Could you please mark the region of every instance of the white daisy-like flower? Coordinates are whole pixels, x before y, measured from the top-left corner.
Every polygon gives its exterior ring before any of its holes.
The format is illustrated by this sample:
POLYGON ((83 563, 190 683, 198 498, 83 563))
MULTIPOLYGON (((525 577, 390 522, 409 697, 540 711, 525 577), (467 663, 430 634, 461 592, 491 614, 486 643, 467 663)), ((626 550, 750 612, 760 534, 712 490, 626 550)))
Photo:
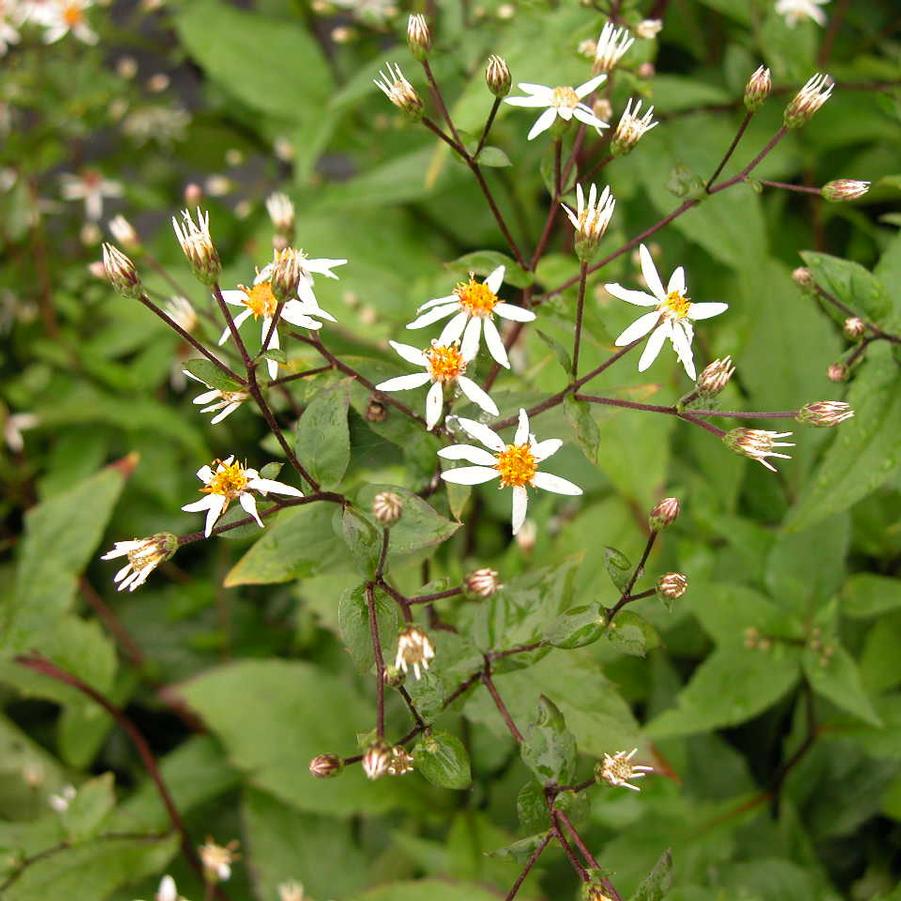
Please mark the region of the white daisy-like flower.
POLYGON ((193 400, 194 405, 208 404, 199 411, 205 413, 213 412, 217 414, 210 421, 212 425, 218 424, 241 406, 250 396, 248 392, 242 390, 228 391, 213 387, 189 371, 182 370, 185 376, 206 386, 208 390, 196 396, 193 400))
MULTIPOLYGON (((301 257, 301 277, 298 283, 298 298, 285 301, 279 318, 293 325, 317 331, 322 326, 321 319, 333 322, 337 321, 331 314, 321 308, 313 291, 313 273, 323 274, 331 278, 338 278, 330 271, 333 267, 344 264, 347 260, 313 259, 301 257)), ((278 305, 271 283, 273 264, 269 264, 260 271, 250 287, 239 285, 238 289, 221 291, 227 304, 244 308, 234 318, 234 324, 238 329, 250 316, 262 320, 261 341, 265 341, 278 305)), ((264 350, 277 349, 280 345, 277 327, 264 350)), ((267 359, 267 367, 270 378, 275 379, 278 373, 278 362, 267 359)), ((229 339, 230 331, 227 327, 219 338, 219 345, 224 344, 229 339)))
POLYGON ((391 378, 376 385, 377 390, 390 392, 414 389, 432 382, 426 398, 426 415, 427 429, 432 430, 441 419, 444 403, 444 389, 446 385, 456 385, 467 398, 486 412, 494 416, 500 415, 497 406, 488 394, 471 379, 464 374, 472 358, 466 358, 456 343, 441 346, 436 340, 429 349, 424 350, 389 340, 390 346, 406 361, 423 368, 423 372, 391 378))
POLYGON ((807 20, 811 20, 821 27, 825 25, 827 20, 824 12, 820 7, 826 5, 830 0, 777 0, 775 7, 776 13, 783 17, 788 27, 793 28, 800 22, 807 20))
POLYGON ((609 73, 614 69, 620 60, 633 44, 635 39, 630 34, 627 28, 614 26, 614 23, 608 21, 603 27, 595 49, 593 68, 595 72, 609 73))
POLYGON ((61 194, 65 200, 73 201, 78 200, 84 202, 86 219, 91 222, 98 222, 102 218, 104 198, 108 197, 117 198, 123 196, 123 187, 121 183, 104 178, 101 172, 94 169, 85 169, 78 175, 67 173, 60 175, 61 187, 61 194))
POLYGON ((538 442, 530 431, 528 416, 525 410, 520 409, 518 425, 512 443, 508 444, 494 431, 482 423, 460 417, 456 421, 472 437, 485 446, 488 450, 465 444, 451 445, 438 451, 438 456, 448 460, 463 460, 475 465, 443 471, 443 480, 457 484, 476 485, 499 478, 501 488, 511 487, 513 491, 512 508, 512 531, 516 536, 525 521, 528 503, 528 488, 537 488, 559 494, 577 496, 583 493, 581 488, 568 480, 539 470, 539 464, 557 452, 562 445, 561 439, 548 439, 538 442))
POLYGON ((181 509, 187 512, 207 511, 205 534, 208 538, 218 518, 224 514, 233 500, 238 500, 242 508, 253 517, 262 529, 263 525, 257 511, 256 500, 251 492, 256 492, 265 497, 270 493, 292 497, 303 497, 303 493, 294 487, 278 481, 261 478, 256 470, 242 467, 232 455, 224 460, 217 460, 198 469, 197 476, 205 485, 199 490, 206 495, 202 500, 185 505, 181 509))
POLYGON ((54 43, 60 40, 70 33, 79 40, 87 44, 96 44, 98 40, 97 34, 89 25, 86 14, 86 10, 93 6, 93 0, 61 0, 47 15, 46 20, 40 23, 45 25, 46 29, 43 36, 43 41, 48 44, 54 43))
POLYGON ((623 787, 635 791, 640 791, 640 787, 630 784, 629 780, 635 780, 655 771, 653 767, 632 764, 631 760, 637 752, 637 748, 633 748, 631 752, 620 751, 614 755, 605 754, 603 759, 596 767, 596 778, 614 787, 623 787))
POLYGON ((609 187, 605 187, 599 197, 596 184, 591 184, 589 191, 587 204, 581 184, 576 186, 577 200, 577 206, 575 211, 565 204, 561 204, 576 232, 579 239, 593 246, 602 238, 608 227, 613 214, 616 202, 609 187))
POLYGON ((726 311, 728 304, 720 302, 694 303, 687 297, 684 268, 680 266, 673 271, 665 291, 648 248, 643 243, 640 247, 640 259, 643 276, 650 292, 626 289, 617 283, 606 284, 605 288, 612 296, 638 306, 655 307, 653 311, 641 316, 616 339, 616 346, 625 346, 651 334, 640 359, 638 368, 640 372, 647 370, 659 354, 666 339, 670 340, 679 359, 690 378, 695 379, 696 374, 691 345, 693 337, 693 321, 707 319, 726 311))
POLYGON ((495 315, 505 319, 520 322, 529 322, 537 318, 533 312, 500 300, 497 295, 503 281, 505 266, 499 266, 488 275, 484 282, 479 282, 471 275, 469 281, 459 283, 451 295, 432 299, 419 307, 417 312, 421 314, 412 322, 407 325, 407 329, 417 329, 425 327, 448 317, 452 317, 437 340, 438 345, 446 347, 462 339, 460 350, 467 361, 473 359, 477 354, 483 330, 488 351, 497 363, 506 368, 510 365, 500 334, 494 322, 495 315))
POLYGON ((529 83, 520 83, 516 86, 524 92, 526 96, 507 97, 504 102, 513 106, 528 108, 545 108, 528 133, 527 139, 531 140, 550 128, 558 117, 567 122, 574 118, 583 123, 595 127, 599 132, 610 125, 595 115, 591 108, 580 101, 595 91, 606 79, 606 74, 601 74, 576 87, 566 86, 553 87, 529 83))
POLYGON ((132 592, 144 584, 151 573, 163 562, 171 558, 177 549, 178 543, 176 536, 170 533, 160 533, 147 538, 116 542, 114 548, 102 556, 101 560, 109 560, 127 556, 127 563, 113 576, 119 592, 128 589, 132 592))

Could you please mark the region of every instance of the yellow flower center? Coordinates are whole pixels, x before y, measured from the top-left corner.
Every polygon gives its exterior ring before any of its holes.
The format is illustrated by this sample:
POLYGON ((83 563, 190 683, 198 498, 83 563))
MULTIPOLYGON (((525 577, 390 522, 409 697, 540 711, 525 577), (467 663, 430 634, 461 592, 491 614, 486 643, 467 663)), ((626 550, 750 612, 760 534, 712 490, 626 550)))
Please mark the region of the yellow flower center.
POLYGON ((616 755, 604 761, 604 773, 609 779, 622 782, 628 781, 631 777, 633 773, 633 768, 629 760, 619 755, 616 755))
POLYGON ((579 98, 575 90, 570 86, 560 86, 553 89, 552 100, 552 106, 557 109, 561 108, 575 108, 580 102, 579 98))
POLYGON ((228 500, 235 499, 244 492, 249 482, 248 478, 243 468, 237 461, 229 465, 223 465, 213 476, 209 484, 201 489, 201 493, 215 494, 223 496, 228 500))
POLYGON ((83 9, 76 3, 65 4, 62 14, 65 24, 71 28, 78 25, 83 22, 85 17, 83 9))
POLYGON ((658 305, 658 310, 664 313, 667 318, 676 319, 685 319, 692 304, 689 298, 677 291, 672 291, 667 296, 666 300, 662 303, 658 305))
POLYGON ((433 381, 445 383, 453 381, 466 370, 466 363, 459 349, 454 345, 445 346, 437 345, 425 351, 428 362, 429 371, 433 381))
POLYGON ((267 280, 256 284, 251 287, 239 286, 240 290, 245 294, 244 304, 252 311, 255 318, 274 316, 278 303, 272 291, 271 282, 267 280))
POLYGON ((490 315, 494 307, 499 301, 498 297, 486 284, 477 282, 471 277, 468 283, 461 283, 454 289, 461 305, 470 315, 482 317, 490 315))
POLYGON ((531 484, 533 478, 537 471, 537 463, 529 444, 515 445, 507 445, 506 449, 497 454, 497 462, 494 467, 500 474, 500 487, 520 487, 531 484))

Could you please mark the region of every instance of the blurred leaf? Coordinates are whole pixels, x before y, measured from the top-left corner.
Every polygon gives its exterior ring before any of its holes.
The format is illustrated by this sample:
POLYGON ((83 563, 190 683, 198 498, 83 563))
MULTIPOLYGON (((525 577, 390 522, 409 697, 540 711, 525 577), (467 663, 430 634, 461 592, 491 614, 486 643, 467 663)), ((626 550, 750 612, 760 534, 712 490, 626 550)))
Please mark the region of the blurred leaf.
POLYGON ((843 614, 856 618, 867 618, 901 608, 901 582, 897 579, 870 573, 858 573, 851 576, 842 588, 840 597, 841 601, 840 609, 843 614))
MULTIPOLYGON (((338 603, 338 620, 341 639, 359 671, 365 673, 370 671, 374 664, 373 648, 370 628, 368 604, 364 585, 344 591, 338 603)), ((374 600, 379 633, 386 664, 393 664, 393 655, 400 623, 397 604, 379 589, 374 589, 374 600)))
POLYGON ((204 358, 186 360, 183 368, 209 386, 224 391, 233 391, 242 390, 242 386, 237 383, 227 376, 212 362, 204 358))
POLYGON ((605 631, 605 635, 613 645, 626 654, 633 656, 645 657, 648 651, 660 646, 660 638, 655 628, 646 620, 634 612, 623 609, 605 631))
POLYGON ((654 868, 642 882, 636 891, 631 897, 629 901, 663 901, 667 896, 672 886, 673 863, 671 850, 667 849, 661 856, 654 868))
POLYGON ((523 865, 530 858, 532 854, 545 840, 547 836, 547 832, 542 832, 517 841, 512 844, 502 848, 489 852, 489 856, 499 859, 509 859, 523 865))
POLYGON ((607 572, 611 580, 617 589, 622 593, 625 589, 631 576, 632 568, 631 564, 628 559, 622 552, 615 548, 607 546, 604 550, 604 561, 607 572))
POLYGON ((92 779, 80 786, 77 794, 60 818, 67 837, 73 844, 78 844, 97 836, 101 826, 115 805, 114 778, 112 773, 106 773, 101 776, 92 779))
POLYGON ((846 650, 839 645, 828 642, 831 652, 828 657, 820 651, 815 651, 809 647, 805 649, 802 660, 805 673, 814 691, 863 720, 875 726, 881 726, 881 721, 864 689, 861 677, 856 663, 846 650))
POLYGON ((382 542, 381 530, 376 528, 372 523, 350 507, 346 507, 334 513, 336 523, 340 516, 340 532, 358 570, 363 575, 371 578, 374 574, 379 560, 382 542))
POLYGON ((564 371, 568 374, 571 372, 572 362, 570 352, 559 342, 539 329, 535 329, 535 334, 554 354, 564 371))
POLYGON ((552 621, 545 632, 545 640, 554 647, 565 649, 577 648, 596 642, 605 631, 606 616, 603 607, 597 603, 593 605, 583 605, 571 608, 552 621))
POLYGON ((576 744, 574 736, 567 730, 565 719, 557 706, 548 698, 543 695, 539 698, 537 716, 525 731, 521 751, 523 761, 541 783, 546 784, 554 783, 565 784, 571 782, 575 771, 576 757, 576 744))
POLYGON ((350 460, 350 440, 348 422, 349 396, 347 382, 343 382, 338 385, 318 393, 308 405, 297 425, 295 444, 295 452, 306 469, 326 489, 336 487, 341 481, 350 460))
POLYGON ((811 271, 817 284, 859 313, 863 318, 884 324, 892 309, 892 304, 885 287, 880 279, 857 263, 822 253, 803 251, 800 255, 811 271))
POLYGON ((564 411, 573 429, 578 443, 588 460, 593 463, 597 463, 600 438, 600 431, 591 411, 591 405, 585 402, 578 401, 570 394, 564 401, 564 411))
POLYGON ((462 742, 451 733, 440 731, 432 731, 420 738, 415 747, 413 754, 416 769, 432 784, 442 788, 462 790, 468 788, 472 781, 471 776, 469 756, 462 742))
POLYGON ((505 152, 498 147, 490 146, 485 146, 479 154, 477 158, 478 163, 484 166, 491 167, 507 167, 513 165, 505 152))
POLYGON ((350 901, 421 901, 424 897, 432 901, 497 901, 496 894, 476 884, 443 880, 421 880, 406 882, 396 882, 385 884, 359 895, 354 895, 350 901))

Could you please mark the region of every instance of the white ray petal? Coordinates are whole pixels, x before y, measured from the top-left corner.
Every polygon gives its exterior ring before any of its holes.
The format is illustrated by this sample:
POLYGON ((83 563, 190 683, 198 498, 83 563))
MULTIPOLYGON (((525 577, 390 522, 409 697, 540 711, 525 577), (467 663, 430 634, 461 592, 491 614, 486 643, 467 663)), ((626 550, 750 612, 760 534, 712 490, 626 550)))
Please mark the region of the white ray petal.
POLYGON ((666 289, 668 294, 675 292, 681 294, 685 293, 686 287, 684 267, 678 266, 673 272, 670 278, 666 289))
POLYGON ((416 329, 428 326, 455 313, 459 308, 459 304, 453 303, 442 306, 438 306, 430 310, 417 318, 406 326, 407 329, 416 329))
POLYGON ((516 535, 520 530, 526 518, 528 503, 528 494, 526 488, 518 486, 513 488, 512 495, 512 508, 511 523, 513 535, 516 535))
POLYGON ((549 108, 542 113, 533 125, 527 136, 527 140, 532 140, 539 135, 550 128, 553 124, 556 118, 556 110, 553 108, 549 108))
POLYGON ((627 289, 616 283, 609 283, 604 285, 608 293, 620 300, 639 306, 656 306, 659 300, 646 292, 632 289, 627 289))
POLYGON ((480 484, 496 479, 499 475, 497 470, 481 466, 472 466, 468 467, 462 467, 446 471, 441 474, 443 480, 457 484, 468 485, 480 484))
POLYGON ((515 305, 502 302, 495 305, 493 312, 505 319, 520 322, 529 322, 536 319, 536 314, 531 311, 515 305))
POLYGON ((471 379, 465 376, 461 375, 456 380, 459 387, 463 394, 471 401, 490 414, 495 416, 499 415, 499 411, 495 403, 487 393, 471 379))
POLYGON ((599 86, 605 81, 607 77, 606 74, 599 74, 588 81, 576 87, 575 92, 580 100, 592 93, 599 86))
POLYGON ((212 500, 208 510, 205 525, 205 536, 209 537, 216 522, 220 516, 226 503, 226 498, 221 495, 211 495, 212 500))
POLYGON ((458 417, 457 421, 461 427, 472 437, 488 448, 495 451, 502 451, 506 446, 505 442, 491 429, 486 425, 477 421, 462 417, 458 417))
POLYGON ((659 311, 655 311, 642 315, 623 331, 617 338, 615 342, 616 346, 625 346, 643 337, 651 331, 659 320, 660 316, 659 311))
POLYGON ((481 448, 470 445, 457 444, 459 445, 452 445, 442 448, 437 452, 439 457, 449 460, 463 460, 480 466, 493 467, 497 461, 495 456, 488 451, 481 448))
POLYGON ((662 283, 651 255, 646 245, 642 244, 639 251, 642 273, 646 283, 652 294, 657 297, 659 301, 663 302, 666 298, 662 283))
POLYGON ((261 528, 263 527, 263 523, 258 514, 256 501, 252 494, 245 492, 239 496, 239 502, 243 509, 253 517, 261 528))
POLYGON ((700 303, 692 303, 687 314, 689 319, 696 321, 711 318, 722 313, 728 308, 728 304, 720 302, 704 302, 700 303))
POLYGON ((510 368, 509 360, 502 340, 497 328, 491 319, 484 319, 484 332, 485 342, 490 354, 497 363, 505 368, 510 368))
POLYGON ((389 340, 389 344, 392 348, 401 358, 414 365, 421 366, 426 366, 428 361, 426 356, 422 350, 412 346, 389 340))
POLYGON ((426 422, 428 430, 432 430, 441 418, 443 407, 443 385, 439 382, 435 382, 428 391, 426 401, 426 422))
POLYGON ((481 337, 482 321, 481 317, 472 317, 467 324, 463 336, 460 348, 463 357, 468 360, 473 359, 477 354, 481 337))
POLYGON ((389 392, 415 389, 431 381, 431 377, 428 372, 420 372, 392 378, 379 383, 375 386, 377 390, 389 392))
POLYGON ((493 270, 486 278, 484 283, 494 294, 498 293, 502 285, 505 274, 505 265, 500 265, 493 270))
POLYGON ((442 297, 434 298, 421 305, 417 308, 417 312, 421 312, 427 309, 437 306, 450 303, 458 303, 458 298, 456 294, 453 294, 442 297))
POLYGON ((559 450, 563 443, 561 439, 547 439, 536 443, 532 447, 532 451, 533 455, 538 462, 548 459, 559 450))
POLYGON ((443 329, 437 341, 439 345, 446 346, 460 340, 469 319, 469 314, 465 311, 461 311, 448 322, 443 329))
POLYGON ((658 356, 663 345, 666 339, 670 334, 670 325, 668 321, 665 321, 652 332, 639 361, 638 368, 640 372, 646 371, 658 356))
POLYGON ((574 496, 581 495, 583 492, 581 488, 568 480, 552 474, 544 472, 536 472, 531 483, 536 487, 553 493, 574 496))
POLYGON ((260 478, 253 478, 248 484, 248 488, 257 491, 265 496, 268 492, 285 496, 302 497, 304 496, 302 492, 294 487, 275 480, 260 478))

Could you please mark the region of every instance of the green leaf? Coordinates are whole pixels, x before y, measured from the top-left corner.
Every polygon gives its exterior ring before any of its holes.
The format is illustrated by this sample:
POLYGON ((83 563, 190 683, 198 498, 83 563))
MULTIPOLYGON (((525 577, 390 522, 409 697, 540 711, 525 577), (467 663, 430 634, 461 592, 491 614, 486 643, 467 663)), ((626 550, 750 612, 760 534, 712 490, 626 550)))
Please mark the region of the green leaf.
POLYGON ((836 435, 796 506, 789 512, 785 527, 795 530, 808 528, 828 516, 846 509, 896 474, 901 464, 901 371, 889 354, 878 355, 879 349, 873 346, 851 385, 847 398, 856 412, 854 418, 837 428, 836 435))
POLYGON ((114 778, 112 773, 106 773, 85 783, 79 787, 77 794, 60 818, 67 837, 73 844, 81 843, 96 836, 108 815, 115 805, 114 778))
POLYGON ((581 647, 596 642, 605 630, 606 617, 604 609, 598 604, 575 606, 556 618, 545 631, 545 640, 554 647, 569 649, 581 647))
MULTIPOLYGON (((374 660, 367 599, 364 584, 344 591, 338 603, 338 620, 340 636, 359 672, 369 672, 374 664, 374 660)), ((397 604, 380 590, 375 589, 374 598, 379 634, 384 657, 388 663, 392 662, 400 622, 397 604)))
POLYGON ((857 263, 826 254, 803 250, 800 255, 810 269, 817 284, 855 310, 865 318, 878 323, 883 322, 892 310, 891 300, 881 280, 857 263))
POLYGON ((513 165, 506 153, 498 147, 490 146, 485 146, 478 155, 477 160, 480 165, 491 167, 507 167, 513 165))
POLYGON ((295 451, 299 459, 315 479, 325 488, 333 488, 339 484, 350 462, 350 439, 348 421, 349 391, 345 381, 315 395, 298 422, 295 439, 295 451))
POLYGON ((187 360, 182 367, 212 388, 227 391, 235 391, 242 390, 242 386, 223 373, 221 369, 205 358, 187 360))
POLYGON ((548 822, 548 813, 546 797, 542 786, 534 780, 530 779, 518 792, 516 801, 517 815, 519 821, 524 830, 539 830, 546 827, 548 822))
POLYGON ((868 573, 858 573, 850 577, 843 587, 840 594, 840 611, 847 616, 855 618, 867 618, 901 608, 901 581, 895 578, 868 573))
POLYGON ((591 405, 585 402, 577 401, 572 395, 568 395, 564 402, 564 411, 569 422, 572 427, 579 445, 587 458, 593 463, 597 463, 600 438, 600 430, 591 411, 591 405))
POLYGON ((217 0, 194 0, 181 8, 175 18, 175 27, 187 50, 213 80, 252 109, 295 121, 315 122, 329 99, 333 86, 329 68, 313 38, 306 29, 283 17, 276 19, 238 9, 231 4, 217 0), (260 52, 269 60, 278 60, 278 65, 259 65, 260 52))
POLYGON ((554 782, 561 784, 569 783, 572 779, 575 771, 576 757, 576 742, 574 737, 567 729, 565 719, 557 706, 543 694, 539 699, 537 716, 525 731, 524 740, 521 746, 522 760, 542 784, 554 782))
POLYGON ((642 882, 631 897, 629 901, 662 901, 671 889, 673 864, 671 850, 667 849, 663 853, 653 869, 642 882))
POLYGON ((564 371, 569 375, 572 368, 572 361, 570 353, 562 344, 555 339, 539 329, 535 329, 534 333, 554 354, 564 371))
POLYGON ((466 278, 471 274, 479 275, 485 277, 499 266, 505 266, 504 284, 519 288, 524 288, 533 283, 534 279, 532 275, 519 266, 513 259, 497 251, 482 250, 469 253, 447 264, 448 271, 462 278, 466 278))
POLYGON ((615 548, 611 547, 605 547, 604 552, 604 561, 607 572, 616 588, 621 592, 625 590, 630 578, 632 570, 632 566, 628 559, 622 552, 615 548))
POLYGON ((655 628, 644 618, 629 610, 624 610, 619 612, 614 620, 606 630, 606 636, 613 645, 626 654, 632 656, 645 657, 648 651, 660 646, 660 638, 655 628))
POLYGON ((693 734, 737 725, 764 711, 786 694, 796 684, 799 674, 798 656, 777 643, 768 651, 738 647, 715 650, 694 673, 691 680, 678 695, 677 706, 660 714, 646 728, 647 735, 654 739, 693 734))
POLYGON ((826 698, 838 706, 874 726, 881 726, 882 722, 875 710, 866 692, 856 663, 845 649, 831 641, 826 641, 832 653, 828 654, 806 647, 802 659, 805 673, 814 691, 826 698))
POLYGON ((365 576, 370 577, 374 575, 379 559, 382 541, 381 530, 377 528, 367 519, 350 507, 346 507, 334 514, 334 520, 336 524, 340 516, 340 533, 360 573, 365 576))
POLYGON ((530 858, 532 854, 547 838, 547 832, 542 832, 519 840, 505 847, 488 852, 489 857, 504 860, 508 859, 523 864, 530 858))
POLYGON ((462 742, 449 732, 435 731, 425 734, 417 743, 413 753, 415 768, 432 784, 442 788, 462 790, 468 788, 472 783, 469 756, 462 742))

